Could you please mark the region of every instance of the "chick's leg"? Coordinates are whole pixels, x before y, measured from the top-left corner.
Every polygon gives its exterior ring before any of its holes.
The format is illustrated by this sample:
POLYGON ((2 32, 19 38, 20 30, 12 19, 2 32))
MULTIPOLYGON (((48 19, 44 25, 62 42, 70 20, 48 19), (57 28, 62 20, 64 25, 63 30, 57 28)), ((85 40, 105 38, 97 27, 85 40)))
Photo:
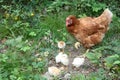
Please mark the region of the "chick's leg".
POLYGON ((60 51, 58 52, 64 52, 64 49, 62 48, 58 50, 60 51))

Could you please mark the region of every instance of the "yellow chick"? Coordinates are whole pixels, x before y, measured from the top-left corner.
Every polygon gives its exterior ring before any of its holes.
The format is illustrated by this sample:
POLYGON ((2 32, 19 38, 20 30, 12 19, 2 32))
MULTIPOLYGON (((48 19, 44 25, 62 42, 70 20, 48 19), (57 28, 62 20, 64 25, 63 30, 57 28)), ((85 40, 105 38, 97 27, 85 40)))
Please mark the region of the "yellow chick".
POLYGON ((64 49, 66 45, 64 41, 59 41, 58 43, 58 47, 60 50, 60 52, 64 52, 64 49))
POLYGON ((61 71, 60 69, 54 66, 50 67, 48 67, 48 71, 51 76, 56 76, 60 75, 61 71))
MULTIPOLYGON (((79 49, 79 48, 81 44, 80 42, 76 42, 74 45, 75 48, 78 49, 79 49)), ((85 52, 85 54, 89 52, 90 49, 87 49, 85 52)))

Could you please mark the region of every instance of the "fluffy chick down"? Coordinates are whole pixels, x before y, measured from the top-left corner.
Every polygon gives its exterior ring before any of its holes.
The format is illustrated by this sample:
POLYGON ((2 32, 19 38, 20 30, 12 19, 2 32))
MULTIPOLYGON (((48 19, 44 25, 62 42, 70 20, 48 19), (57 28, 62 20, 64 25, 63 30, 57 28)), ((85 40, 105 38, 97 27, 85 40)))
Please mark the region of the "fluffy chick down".
POLYGON ((50 67, 48 67, 48 71, 51 76, 56 76, 60 75, 61 71, 60 69, 54 66, 50 67))
POLYGON ((55 58, 56 63, 61 63, 66 66, 69 64, 68 54, 67 56, 67 54, 63 54, 61 51, 55 58))
POLYGON ((61 57, 62 59, 63 52, 60 52, 55 58, 56 63, 60 63, 61 61, 61 57))
POLYGON ((83 58, 74 58, 73 63, 72 61, 73 66, 75 66, 77 68, 84 64, 85 59, 83 58))
POLYGON ((61 63, 66 66, 69 64, 68 54, 67 56, 67 54, 63 54, 61 59, 61 63))

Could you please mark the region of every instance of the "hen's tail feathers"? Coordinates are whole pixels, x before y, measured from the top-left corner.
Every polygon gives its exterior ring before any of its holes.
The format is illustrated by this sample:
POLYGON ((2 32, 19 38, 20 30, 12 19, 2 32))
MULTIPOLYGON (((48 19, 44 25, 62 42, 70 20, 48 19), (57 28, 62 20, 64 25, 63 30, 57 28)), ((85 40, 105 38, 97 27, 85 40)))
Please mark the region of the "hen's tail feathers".
POLYGON ((105 15, 108 19, 109 21, 109 25, 111 21, 113 16, 113 14, 108 8, 104 10, 103 15, 105 15))
POLYGON ((96 23, 100 24, 103 23, 106 25, 109 25, 112 20, 113 14, 108 8, 104 10, 104 11, 99 17, 95 18, 96 23))

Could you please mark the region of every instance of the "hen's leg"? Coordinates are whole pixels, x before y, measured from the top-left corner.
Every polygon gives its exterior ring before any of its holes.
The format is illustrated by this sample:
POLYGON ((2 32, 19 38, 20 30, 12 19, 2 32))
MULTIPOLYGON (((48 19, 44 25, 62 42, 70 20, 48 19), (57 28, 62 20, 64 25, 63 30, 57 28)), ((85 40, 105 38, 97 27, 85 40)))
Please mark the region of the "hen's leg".
POLYGON ((86 38, 85 39, 84 44, 85 42, 84 47, 88 48, 85 53, 85 54, 89 52, 90 49, 89 48, 101 42, 104 37, 104 34, 102 33, 98 33, 100 32, 97 33, 92 35, 86 38))

